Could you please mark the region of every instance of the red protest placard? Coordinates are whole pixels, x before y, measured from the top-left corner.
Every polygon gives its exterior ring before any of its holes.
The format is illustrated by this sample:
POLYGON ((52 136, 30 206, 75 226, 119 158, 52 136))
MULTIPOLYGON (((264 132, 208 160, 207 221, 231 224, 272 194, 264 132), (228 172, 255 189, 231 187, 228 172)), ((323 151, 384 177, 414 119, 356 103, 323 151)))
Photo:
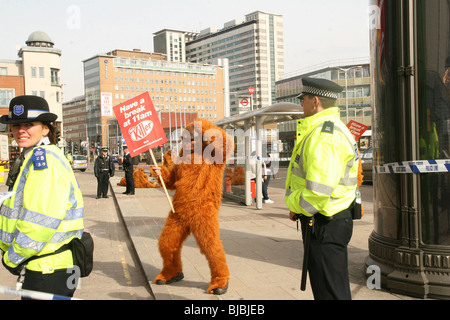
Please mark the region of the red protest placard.
POLYGON ((164 144, 167 140, 164 131, 149 95, 148 92, 146 92, 112 108, 116 117, 131 156, 133 157, 157 146, 164 144))
POLYGON ((347 126, 349 130, 353 135, 355 139, 355 141, 358 141, 365 131, 369 129, 369 126, 359 123, 353 120, 351 120, 347 125, 347 126))

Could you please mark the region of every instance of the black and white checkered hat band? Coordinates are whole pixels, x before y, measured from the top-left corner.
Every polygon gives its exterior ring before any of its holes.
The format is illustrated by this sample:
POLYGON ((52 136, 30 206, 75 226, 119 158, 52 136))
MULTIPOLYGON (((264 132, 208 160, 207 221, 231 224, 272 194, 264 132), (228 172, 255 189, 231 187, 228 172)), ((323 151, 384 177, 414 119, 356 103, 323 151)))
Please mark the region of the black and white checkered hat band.
POLYGON ((310 94, 312 95, 325 97, 334 99, 338 99, 338 93, 330 91, 317 88, 309 86, 303 86, 302 94, 310 94))

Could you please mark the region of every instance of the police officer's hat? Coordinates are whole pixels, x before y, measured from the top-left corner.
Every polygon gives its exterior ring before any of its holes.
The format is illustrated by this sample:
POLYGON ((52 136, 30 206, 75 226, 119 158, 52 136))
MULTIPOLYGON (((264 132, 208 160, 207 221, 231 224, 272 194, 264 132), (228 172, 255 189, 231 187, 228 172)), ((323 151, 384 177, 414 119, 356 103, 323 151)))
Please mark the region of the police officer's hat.
POLYGON ((108 151, 108 148, 107 147, 103 147, 102 146, 101 151, 108 151))
POLYGON ((31 122, 35 121, 48 122, 52 122, 57 119, 57 115, 49 111, 49 106, 46 100, 38 96, 28 95, 24 95, 22 96, 18 96, 14 98, 10 101, 9 110, 9 114, 0 117, 0 122, 6 124, 11 124, 31 122))
POLYGON ((316 96, 329 98, 333 99, 337 99, 339 95, 343 90, 341 86, 332 81, 326 79, 312 78, 307 77, 302 79, 303 88, 301 94, 296 97, 300 99, 303 96, 308 94, 316 96))

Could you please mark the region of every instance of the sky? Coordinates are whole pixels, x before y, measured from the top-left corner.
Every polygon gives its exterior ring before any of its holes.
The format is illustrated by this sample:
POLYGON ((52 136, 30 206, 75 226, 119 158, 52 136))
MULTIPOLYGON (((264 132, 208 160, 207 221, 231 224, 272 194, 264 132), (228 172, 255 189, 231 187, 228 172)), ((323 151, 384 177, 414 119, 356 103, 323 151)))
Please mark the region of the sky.
POLYGON ((131 50, 137 48, 147 52, 153 52, 153 33, 165 29, 171 29, 195 32, 211 27, 221 29, 226 22, 236 19, 244 21, 245 15, 259 10, 283 15, 285 66, 285 74, 292 75, 311 67, 324 64, 331 61, 369 58, 369 39, 368 14, 369 0, 228 0, 224 1, 212 0, 124 0, 0 0, 0 60, 18 60, 17 52, 20 47, 26 46, 25 42, 30 34, 36 31, 45 31, 54 43, 54 48, 62 50, 61 63, 61 77, 65 101, 84 94, 83 69, 83 60, 117 49, 131 50))

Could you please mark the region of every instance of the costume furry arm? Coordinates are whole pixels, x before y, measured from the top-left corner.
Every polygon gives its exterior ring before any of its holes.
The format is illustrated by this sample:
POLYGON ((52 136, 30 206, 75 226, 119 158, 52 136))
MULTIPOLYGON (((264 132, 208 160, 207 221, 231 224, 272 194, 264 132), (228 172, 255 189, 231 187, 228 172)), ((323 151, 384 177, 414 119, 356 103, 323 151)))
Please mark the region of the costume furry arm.
MULTIPOLYGON (((159 168, 161 172, 161 176, 166 186, 166 188, 171 190, 175 189, 174 182, 175 184, 176 171, 176 167, 172 160, 172 150, 168 150, 164 155, 164 162, 163 166, 160 166, 159 168)), ((161 184, 158 175, 154 172, 154 167, 149 171, 152 175, 157 181, 160 186, 161 184)))

